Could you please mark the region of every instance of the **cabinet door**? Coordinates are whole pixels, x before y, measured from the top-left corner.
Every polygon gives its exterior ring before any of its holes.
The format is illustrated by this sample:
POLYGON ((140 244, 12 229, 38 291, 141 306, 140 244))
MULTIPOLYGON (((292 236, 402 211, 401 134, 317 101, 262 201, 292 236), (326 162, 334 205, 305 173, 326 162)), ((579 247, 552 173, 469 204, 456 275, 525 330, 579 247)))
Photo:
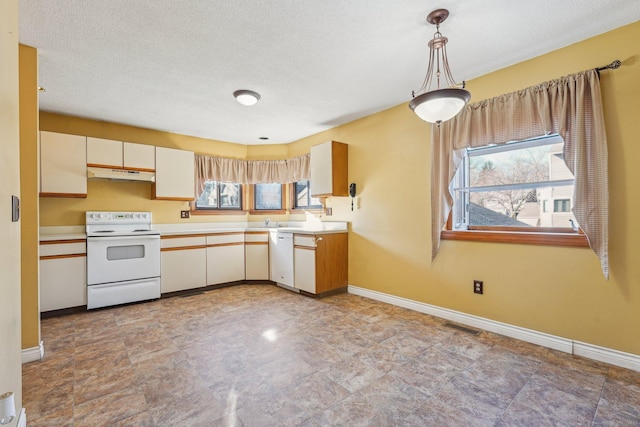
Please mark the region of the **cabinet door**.
POLYGON ((161 285, 162 293, 172 292, 203 287, 206 285, 206 248, 199 248, 197 249, 166 249, 161 252, 161 285))
POLYGON ((316 293, 316 257, 315 249, 304 247, 294 247, 294 283, 296 288, 311 293, 316 293))
POLYGON ((86 255, 62 258, 44 259, 39 261, 40 269, 40 312, 55 310, 87 305, 86 292, 87 287, 86 270, 86 255))
POLYGON ((47 197, 87 197, 86 156, 86 137, 41 131, 40 136, 40 156, 41 178, 40 195, 47 197))
POLYGON ((124 142, 123 153, 123 163, 125 168, 144 171, 155 171, 155 146, 149 145, 129 143, 130 142, 124 142))
POLYGON ((268 243, 264 242, 245 242, 245 276, 246 280, 269 280, 269 250, 268 243))
POLYGON ((91 137, 87 137, 87 166, 115 168, 122 168, 123 164, 123 143, 119 141, 97 138, 91 137))
POLYGON ((310 172, 310 177, 311 195, 315 197, 338 196, 348 196, 348 179, 347 175, 348 159, 348 145, 334 141, 330 141, 311 147, 310 172))
POLYGON ((155 152, 156 181, 153 187, 154 199, 169 200, 191 201, 195 199, 195 157, 193 152, 161 147, 156 147, 155 152))
POLYGON ((225 245, 210 247, 207 248, 207 284, 212 285, 231 282, 240 281, 245 279, 245 262, 244 243, 236 244, 231 243, 225 245))

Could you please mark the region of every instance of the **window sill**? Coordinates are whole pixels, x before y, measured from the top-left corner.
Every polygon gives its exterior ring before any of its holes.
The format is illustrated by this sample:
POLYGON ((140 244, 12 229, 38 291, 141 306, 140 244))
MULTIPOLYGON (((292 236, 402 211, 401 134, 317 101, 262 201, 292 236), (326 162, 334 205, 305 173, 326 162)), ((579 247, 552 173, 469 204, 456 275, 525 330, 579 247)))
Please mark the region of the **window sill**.
POLYGON ((242 215, 242 216, 246 215, 247 211, 243 210, 234 210, 202 209, 193 210, 193 208, 190 212, 191 215, 242 215))
POLYGON ((251 210, 248 212, 252 215, 272 215, 285 214, 288 212, 287 211, 283 209, 284 210, 251 210))
POLYGON ((442 240, 458 240, 484 242, 525 244, 576 247, 589 247, 585 234, 572 232, 568 233, 558 232, 524 232, 476 230, 469 231, 449 230, 443 230, 440 235, 442 240))

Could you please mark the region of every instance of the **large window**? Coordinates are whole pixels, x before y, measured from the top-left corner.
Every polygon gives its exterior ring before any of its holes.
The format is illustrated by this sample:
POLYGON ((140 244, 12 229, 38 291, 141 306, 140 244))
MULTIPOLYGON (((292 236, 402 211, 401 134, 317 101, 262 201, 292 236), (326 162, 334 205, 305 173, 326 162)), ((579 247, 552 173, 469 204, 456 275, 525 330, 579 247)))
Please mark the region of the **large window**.
POLYGON ((452 183, 454 199, 450 230, 510 231, 527 232, 551 232, 572 233, 577 227, 576 220, 570 210, 572 203, 574 183, 573 176, 563 161, 562 153, 564 142, 558 135, 465 150, 462 162, 452 183))
POLYGON ((298 181, 292 184, 292 190, 293 199, 292 208, 295 209, 305 210, 322 209, 323 207, 321 202, 319 198, 311 197, 310 189, 309 180, 301 180, 303 181, 298 181))
POLYGON ((209 180, 204 183, 204 189, 195 202, 195 206, 196 210, 242 210, 242 186, 238 183, 226 183, 209 180))

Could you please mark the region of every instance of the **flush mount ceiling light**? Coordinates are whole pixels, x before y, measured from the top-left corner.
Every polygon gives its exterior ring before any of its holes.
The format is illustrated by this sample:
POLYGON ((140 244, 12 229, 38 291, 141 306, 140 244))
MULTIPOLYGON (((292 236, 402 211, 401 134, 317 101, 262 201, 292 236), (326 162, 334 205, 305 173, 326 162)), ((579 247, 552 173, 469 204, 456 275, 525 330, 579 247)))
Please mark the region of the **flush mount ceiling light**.
POLYGON ((257 103, 261 96, 256 92, 249 90, 238 90, 233 93, 233 95, 240 104, 247 106, 251 106, 257 103))
POLYGON ((465 88, 465 83, 457 84, 452 76, 447 58, 446 47, 448 39, 439 32, 439 25, 446 20, 449 15, 449 11, 445 9, 436 9, 427 16, 427 22, 436 26, 436 32, 433 38, 429 43, 430 53, 428 69, 422 87, 416 92, 412 90, 412 99, 408 105, 419 118, 425 121, 438 124, 451 118, 458 114, 469 100, 471 95, 465 88), (435 75, 435 89, 431 89, 435 75), (443 87, 441 89, 441 78, 443 87))

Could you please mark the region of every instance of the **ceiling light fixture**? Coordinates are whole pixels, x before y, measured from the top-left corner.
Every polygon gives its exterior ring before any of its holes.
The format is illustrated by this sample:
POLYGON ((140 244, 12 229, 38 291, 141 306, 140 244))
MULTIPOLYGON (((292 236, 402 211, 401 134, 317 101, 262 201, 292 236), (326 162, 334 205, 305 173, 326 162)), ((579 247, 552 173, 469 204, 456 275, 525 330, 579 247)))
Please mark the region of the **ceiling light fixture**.
POLYGON ((247 106, 251 106, 257 103, 261 96, 256 92, 249 90, 237 90, 232 94, 240 104, 247 106))
POLYGON ((416 92, 412 91, 412 99, 408 105, 419 118, 425 121, 438 124, 452 118, 459 113, 471 97, 471 93, 464 89, 466 83, 457 84, 451 74, 446 51, 447 38, 442 35, 439 30, 439 25, 446 20, 449 15, 449 11, 445 9, 438 9, 431 12, 426 19, 430 24, 436 25, 436 32, 433 38, 429 43, 430 53, 428 69, 423 83, 416 97, 416 92), (436 89, 430 90, 435 75, 436 89), (443 81, 443 88, 441 88, 441 77, 443 81))

